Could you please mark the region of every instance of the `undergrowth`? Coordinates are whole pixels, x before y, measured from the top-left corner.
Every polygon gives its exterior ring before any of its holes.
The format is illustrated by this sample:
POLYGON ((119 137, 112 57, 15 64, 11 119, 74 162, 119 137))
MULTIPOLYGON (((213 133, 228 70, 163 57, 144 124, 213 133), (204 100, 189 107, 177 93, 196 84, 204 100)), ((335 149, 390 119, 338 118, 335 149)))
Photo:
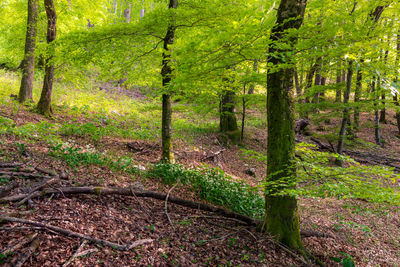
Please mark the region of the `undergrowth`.
POLYGON ((190 185, 199 197, 211 203, 223 206, 233 211, 255 218, 262 218, 265 208, 264 203, 264 199, 257 188, 253 188, 243 182, 234 180, 230 177, 222 172, 214 169, 187 169, 180 165, 176 164, 166 164, 160 163, 155 165, 148 171, 148 176, 158 179, 161 179, 163 183, 171 185, 179 182, 185 185, 190 185))

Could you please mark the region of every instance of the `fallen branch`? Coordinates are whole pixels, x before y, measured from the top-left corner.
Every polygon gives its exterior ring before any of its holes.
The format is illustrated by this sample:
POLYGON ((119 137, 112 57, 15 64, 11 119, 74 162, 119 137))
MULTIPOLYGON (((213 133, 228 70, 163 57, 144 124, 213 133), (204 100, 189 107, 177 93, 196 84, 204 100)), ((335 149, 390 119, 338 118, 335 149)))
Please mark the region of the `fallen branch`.
POLYGON ((20 259, 18 260, 14 266, 15 267, 21 267, 26 261, 35 251, 39 246, 39 239, 37 238, 33 240, 28 248, 24 253, 20 259))
POLYGON ((19 167, 23 164, 21 163, 12 163, 0 162, 0 168, 14 168, 19 167))
POLYGON ((31 242, 36 238, 38 234, 36 233, 29 235, 21 240, 19 240, 14 244, 8 247, 7 248, 0 252, 0 254, 5 255, 6 255, 15 251, 21 248, 27 244, 31 242))
POLYGON ((51 178, 51 177, 38 174, 33 173, 21 172, 16 172, 0 171, 0 175, 2 175, 14 177, 32 178, 43 178, 47 179, 51 178))
POLYGON ((76 251, 68 260, 68 261, 63 264, 62 267, 66 267, 70 265, 74 260, 74 259, 79 257, 84 256, 90 253, 96 252, 99 250, 97 249, 90 249, 82 251, 84 247, 87 243, 87 240, 84 240, 76 251))
POLYGON ((175 228, 171 219, 168 213, 168 209, 167 207, 168 201, 170 194, 175 188, 179 183, 179 177, 175 185, 169 190, 165 199, 165 203, 164 210, 165 208, 165 213, 170 224, 171 224, 172 228, 175 228))
POLYGON ((153 242, 153 239, 144 239, 138 240, 126 245, 121 245, 105 240, 92 237, 82 234, 64 229, 59 227, 46 224, 34 221, 26 220, 13 217, 0 216, 0 221, 13 222, 31 225, 44 228, 45 230, 49 230, 69 237, 74 237, 84 239, 94 243, 99 244, 104 246, 108 246, 122 251, 126 251, 131 249, 137 246, 153 242))
POLYGON ((58 178, 52 178, 48 180, 42 182, 36 186, 30 191, 26 197, 19 202, 18 202, 17 206, 23 205, 25 202, 30 200, 33 196, 35 192, 45 187, 46 186, 55 182, 58 181, 58 178))
POLYGON ((39 167, 35 167, 35 170, 44 174, 46 174, 50 176, 57 176, 56 172, 55 172, 51 170, 44 169, 39 167))
POLYGON ((12 182, 8 184, 8 185, 4 187, 0 187, 0 198, 3 197, 4 197, 9 194, 12 190, 18 186, 18 183, 15 181, 12 182))
MULTIPOLYGON (((76 194, 112 195, 120 195, 141 197, 152 198, 164 201, 168 195, 163 193, 152 191, 134 190, 129 187, 125 188, 114 188, 92 187, 63 187, 58 189, 46 188, 39 192, 37 191, 33 193, 32 198, 61 193, 65 195, 76 194)), ((207 204, 183 199, 171 196, 169 196, 168 201, 181 206, 192 208, 215 213, 225 217, 237 219, 246 223, 246 224, 256 226, 259 222, 259 221, 244 215, 224 209, 224 208, 217 207, 207 204)), ((18 201, 24 199, 28 194, 19 194, 17 195, 11 196, 0 199, 0 203, 5 203, 18 201)))

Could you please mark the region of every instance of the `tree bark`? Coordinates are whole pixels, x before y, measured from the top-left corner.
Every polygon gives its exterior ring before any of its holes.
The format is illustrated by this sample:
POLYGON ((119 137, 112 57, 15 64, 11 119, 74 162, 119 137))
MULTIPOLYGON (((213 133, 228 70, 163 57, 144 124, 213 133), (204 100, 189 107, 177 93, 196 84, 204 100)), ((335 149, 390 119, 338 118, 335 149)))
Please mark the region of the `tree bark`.
MULTIPOLYGON (((248 94, 250 95, 254 93, 255 85, 254 81, 253 84, 252 82, 249 86, 248 94)), ((258 73, 258 61, 256 60, 254 60, 253 65, 253 71, 254 73, 258 73)))
POLYGON ((42 92, 40 99, 37 106, 38 112, 46 116, 51 116, 52 112, 51 105, 51 101, 53 85, 54 73, 54 64, 52 61, 54 54, 54 47, 52 47, 52 43, 56 38, 56 31, 57 17, 55 8, 53 0, 44 0, 44 2, 47 18, 47 33, 48 53, 48 57, 46 58, 45 73, 42 92))
MULTIPOLYGON (((166 163, 170 163, 174 162, 174 158, 172 152, 171 127, 172 115, 171 96, 171 92, 170 88, 173 73, 173 69, 171 65, 171 57, 169 49, 169 45, 171 45, 174 43, 175 29, 175 23, 173 18, 171 22, 168 26, 166 35, 164 39, 164 48, 161 73, 162 77, 162 84, 164 88, 164 92, 162 96, 162 152, 161 161, 166 163)), ((176 9, 178 5, 178 0, 170 0, 168 8, 171 9, 176 9)))
MULTIPOLYGON (((363 75, 361 68, 362 68, 361 64, 365 61, 362 59, 360 61, 360 69, 357 70, 356 83, 356 85, 354 97, 354 101, 356 104, 361 101, 360 100, 362 91, 362 73, 363 75)), ((354 111, 354 127, 357 132, 359 129, 360 124, 359 120, 360 114, 360 108, 357 106, 355 106, 354 111)))
POLYGON ((346 131, 346 127, 349 121, 350 113, 349 109, 347 106, 348 102, 349 104, 349 99, 351 88, 352 79, 353 73, 353 61, 351 60, 350 59, 348 67, 347 80, 346 89, 344 93, 344 98, 343 102, 345 106, 343 112, 343 117, 340 130, 339 136, 339 140, 337 148, 337 153, 342 155, 343 151, 344 142, 346 131))
MULTIPOLYGON (((304 248, 300 236, 299 217, 296 197, 284 195, 277 195, 285 188, 284 184, 294 183, 296 179, 295 146, 295 120, 293 82, 294 70, 293 66, 273 72, 268 71, 267 84, 267 117, 268 121, 267 182, 278 182, 279 187, 266 187, 266 205, 265 230, 273 236, 279 241, 291 248, 304 252, 304 248)), ((277 14, 277 21, 271 32, 271 37, 272 43, 269 47, 269 53, 274 55, 269 58, 269 62, 276 66, 283 63, 287 63, 285 59, 280 57, 280 53, 288 52, 280 50, 276 44, 284 37, 286 29, 297 29, 301 26, 304 16, 307 0, 282 0, 279 6, 277 14)), ((293 45, 297 42, 297 36, 291 36, 290 44, 293 45)))
POLYGON ((23 104, 27 99, 32 99, 33 84, 34 78, 35 56, 36 39, 37 33, 38 0, 28 0, 28 15, 26 36, 25 47, 25 51, 24 58, 21 63, 22 71, 22 75, 21 84, 18 97, 18 101, 23 104))
POLYGON ((374 127, 375 131, 375 141, 377 145, 382 146, 381 141, 379 129, 379 110, 377 107, 377 97, 379 100, 379 98, 376 92, 376 86, 375 77, 373 77, 372 80, 371 84, 371 88, 372 96, 374 100, 375 118, 375 123, 374 127))
MULTIPOLYGON (((400 59, 400 27, 397 34, 396 57, 395 62, 395 66, 397 67, 398 66, 400 59)), ((395 116, 395 118, 397 123, 398 133, 400 137, 400 110, 397 110, 395 116)), ((400 106, 397 92, 394 97, 393 95, 393 99, 394 101, 396 106, 398 107, 400 106)), ((396 74, 395 81, 397 84, 399 81, 399 79, 397 75, 396 74)))
POLYGON ((223 90, 221 98, 220 109, 220 131, 224 133, 232 131, 237 131, 238 129, 237 122, 234 110, 235 108, 235 100, 236 96, 234 91, 226 89, 227 90, 223 90))
MULTIPOLYGON (((380 117, 379 122, 382 123, 386 124, 387 123, 386 118, 386 107, 385 109, 386 96, 384 88, 380 87, 382 88, 380 88, 382 92, 381 95, 382 103, 383 107, 380 113, 380 117)), ((388 64, 387 63, 388 56, 389 54, 389 50, 386 50, 385 52, 384 61, 384 65, 388 64)), ((386 73, 383 74, 386 75, 386 73)))
POLYGON ((335 102, 340 103, 342 100, 341 93, 342 95, 341 88, 341 84, 342 80, 341 73, 341 64, 340 59, 338 65, 337 69, 336 84, 336 95, 335 102))

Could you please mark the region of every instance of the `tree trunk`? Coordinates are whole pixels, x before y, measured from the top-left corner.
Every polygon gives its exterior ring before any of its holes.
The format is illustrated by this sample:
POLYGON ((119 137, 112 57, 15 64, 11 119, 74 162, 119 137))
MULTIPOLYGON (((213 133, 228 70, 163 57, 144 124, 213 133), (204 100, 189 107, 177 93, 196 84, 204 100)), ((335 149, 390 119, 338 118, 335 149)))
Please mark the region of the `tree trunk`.
MULTIPOLYGON (((162 77, 162 84, 164 88, 164 92, 162 96, 162 152, 161 161, 167 163, 174 163, 174 158, 172 152, 171 127, 172 114, 171 99, 171 92, 170 88, 173 73, 173 69, 171 65, 171 57, 169 49, 169 45, 171 45, 174 43, 175 29, 174 21, 173 19, 168 27, 166 35, 164 39, 164 48, 161 73, 162 77)), ((178 0, 170 0, 168 8, 171 9, 171 8, 176 9, 178 5, 178 0)))
MULTIPOLYGON (((379 122, 382 123, 386 124, 386 107, 385 109, 386 96, 384 88, 380 87, 382 88, 380 88, 382 92, 381 96, 382 102, 383 107, 380 113, 380 117, 379 122)), ((386 50, 385 52, 384 61, 384 65, 388 64, 387 63, 388 56, 389 54, 389 50, 386 50)), ((384 77, 386 74, 387 73, 384 73, 384 77)))
POLYGON ((295 70, 294 73, 294 77, 296 92, 296 98, 297 98, 299 103, 300 103, 301 91, 301 90, 298 74, 297 70, 295 70))
MULTIPOLYGON (((256 60, 254 60, 253 65, 253 72, 258 73, 258 61, 256 60)), ((255 83, 251 83, 249 87, 248 94, 252 94, 254 93, 255 83)))
POLYGON ((340 59, 338 65, 337 69, 336 86, 336 95, 335 102, 339 103, 340 101, 341 103, 342 99, 341 94, 342 94, 341 89, 341 84, 342 80, 341 73, 341 64, 340 59))
MULTIPOLYGON (((291 248, 304 252, 304 248, 300 236, 298 208, 296 198, 292 196, 282 195, 278 195, 285 188, 284 184, 290 184, 295 182, 296 178, 295 149, 295 119, 293 85, 294 67, 290 67, 273 72, 268 72, 267 83, 267 116, 268 122, 267 181, 279 182, 279 187, 266 187, 266 205, 265 230, 273 236, 279 241, 291 248)), ((268 60, 274 65, 287 64, 287 60, 279 56, 289 51, 282 51, 276 43, 280 41, 284 37, 286 29, 298 29, 303 21, 306 4, 306 0, 282 0, 279 6, 277 14, 277 21, 271 32, 271 37, 272 43, 269 47, 269 53, 275 55, 268 60)), ((292 46, 297 41, 297 37, 293 36, 290 41, 292 46)))
POLYGON ((54 52, 54 48, 51 43, 55 40, 56 36, 56 28, 57 18, 53 0, 44 0, 44 2, 47 18, 47 33, 48 53, 48 57, 46 58, 45 73, 43 87, 40 99, 37 106, 38 112, 46 116, 51 116, 52 112, 51 105, 51 100, 53 84, 54 74, 54 65, 52 61, 54 52))
MULTIPOLYGON (((395 65, 397 68, 399 63, 400 57, 400 27, 397 34, 397 36, 396 55, 395 65)), ((400 137, 400 110, 397 110, 395 116, 397 124, 398 132, 398 133, 400 137)), ((397 106, 399 107, 400 106, 397 92, 394 97, 394 101, 396 105, 397 106)), ((397 84, 399 81, 399 79, 397 75, 396 74, 395 81, 397 84)))
POLYGON ((373 79, 371 83, 371 88, 372 96, 374 100, 375 114, 375 127, 374 125, 375 133, 375 140, 377 145, 382 146, 381 141, 379 130, 379 110, 377 107, 377 98, 379 99, 378 95, 376 92, 376 88, 375 77, 371 78, 373 79))
POLYGON ((346 132, 346 127, 348 124, 349 118, 350 116, 349 109, 346 105, 349 103, 349 99, 351 88, 352 79, 353 73, 353 66, 352 68, 353 61, 351 60, 350 59, 348 69, 347 80, 346 89, 344 93, 344 98, 343 102, 345 105, 343 112, 343 117, 340 130, 339 136, 339 140, 338 144, 337 151, 338 154, 342 154, 343 152, 344 141, 346 132))
POLYGON ((234 91, 226 89, 227 90, 223 90, 221 98, 220 109, 220 131, 224 133, 228 132, 237 131, 238 129, 237 122, 234 110, 235 108, 235 100, 236 96, 234 91))
MULTIPOLYGON (((322 57, 319 57, 317 60, 316 64, 317 64, 316 68, 316 72, 315 76, 314 85, 317 86, 321 85, 321 73, 322 57)), ((314 95, 313 101, 311 102, 315 103, 319 103, 319 97, 320 93, 318 92, 317 91, 314 95)))
POLYGON ((28 0, 28 15, 27 26, 25 47, 25 51, 24 58, 21 63, 22 71, 22 77, 21 84, 19 92, 18 101, 23 104, 27 99, 32 99, 33 84, 34 78, 35 55, 35 51, 37 31, 38 2, 38 0, 28 0))
MULTIPOLYGON (((361 101, 360 100, 361 95, 362 91, 362 69, 361 71, 362 66, 361 65, 364 61, 362 58, 360 61, 360 69, 357 70, 356 82, 356 86, 355 90, 354 99, 355 104, 356 104, 361 101)), ((357 105, 354 109, 354 127, 357 132, 359 129, 360 124, 359 120, 360 114, 360 109, 357 105)))

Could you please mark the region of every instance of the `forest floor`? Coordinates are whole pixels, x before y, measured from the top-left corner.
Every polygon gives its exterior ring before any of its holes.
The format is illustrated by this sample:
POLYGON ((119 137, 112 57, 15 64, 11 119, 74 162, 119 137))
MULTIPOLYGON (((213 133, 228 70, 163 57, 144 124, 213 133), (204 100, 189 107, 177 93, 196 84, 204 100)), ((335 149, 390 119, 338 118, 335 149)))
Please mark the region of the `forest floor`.
MULTIPOLYGON (((127 244, 133 241, 147 239, 152 241, 127 251, 120 251, 114 248, 85 242, 79 238, 65 236, 43 229, 39 231, 28 225, 0 221, 0 253, 10 246, 20 243, 36 231, 39 244, 29 256, 23 266, 53 266, 66 264, 75 266, 305 266, 303 257, 293 253, 276 243, 268 235, 257 232, 254 228, 212 213, 168 203, 169 220, 165 211, 166 202, 150 198, 113 195, 64 195, 60 193, 47 197, 35 198, 20 206, 15 203, 0 203, 0 217, 4 215, 36 221, 120 244, 127 244), (73 257, 77 250, 84 251, 81 256, 73 257)), ((148 169, 160 160, 159 125, 153 123, 153 112, 157 113, 160 109, 139 92, 124 96, 124 91, 102 90, 100 98, 95 98, 96 92, 77 92, 69 97, 85 97, 85 103, 106 101, 110 108, 102 112, 89 105, 75 102, 75 107, 66 106, 66 100, 55 99, 54 118, 48 120, 32 111, 32 106, 19 106, 9 95, 17 92, 17 79, 12 75, 3 73, 0 80, 0 120, 0 126, 12 121, 13 130, 0 132, 0 163, 19 163, 19 167, 0 169, 0 186, 7 186, 10 180, 5 178, 4 171, 23 171, 33 174, 38 174, 36 178, 12 177, 17 186, 9 192, 10 196, 31 191, 33 185, 41 182, 43 173, 39 170, 51 170, 62 177, 49 187, 56 188, 69 186, 120 187, 139 186, 149 190, 167 193, 185 199, 203 202, 188 186, 179 185, 175 188, 164 184, 158 179, 150 178, 142 172, 134 174, 102 164, 86 164, 84 159, 67 159, 53 156, 54 142, 59 141, 83 152, 95 152, 115 158, 131 158, 140 169, 148 169), (132 98, 137 105, 136 113, 124 119, 125 123, 113 128, 115 117, 120 117, 132 98), (88 126, 79 130, 76 125, 88 126), (126 144, 135 144, 133 150, 126 144), (96 129, 105 129, 100 134, 96 129)), ((330 237, 303 237, 305 248, 327 266, 343 266, 343 261, 339 264, 332 259, 353 259, 357 266, 400 266, 400 211, 398 206, 391 206, 384 203, 371 203, 361 199, 340 199, 336 198, 300 197, 299 202, 301 229, 328 234, 330 237)), ((193 118, 190 112, 185 114, 183 105, 177 103, 174 150, 176 162, 187 167, 200 167, 219 168, 235 179, 244 181, 253 186, 258 185, 265 176, 265 164, 253 158, 246 157, 246 151, 266 152, 266 131, 262 128, 265 121, 257 110, 250 111, 249 126, 244 144, 224 146, 220 142, 213 118, 193 118), (248 168, 254 168, 255 175, 248 175, 248 168), (199 121, 210 121, 201 127, 199 121)), ((346 149, 400 158, 400 140, 397 136, 392 113, 388 113, 389 123, 382 125, 382 134, 386 142, 384 149, 373 146, 373 129, 369 126, 371 114, 366 112, 361 115, 365 127, 358 135, 358 141, 347 143, 346 149)), ((0 255, 0 264, 11 266, 26 255, 28 244, 9 254, 0 255)), ((309 130, 325 142, 324 133, 328 133, 339 124, 339 120, 332 119, 330 124, 312 125, 309 130)), ((55 94, 62 95, 63 89, 56 89, 55 94)))

